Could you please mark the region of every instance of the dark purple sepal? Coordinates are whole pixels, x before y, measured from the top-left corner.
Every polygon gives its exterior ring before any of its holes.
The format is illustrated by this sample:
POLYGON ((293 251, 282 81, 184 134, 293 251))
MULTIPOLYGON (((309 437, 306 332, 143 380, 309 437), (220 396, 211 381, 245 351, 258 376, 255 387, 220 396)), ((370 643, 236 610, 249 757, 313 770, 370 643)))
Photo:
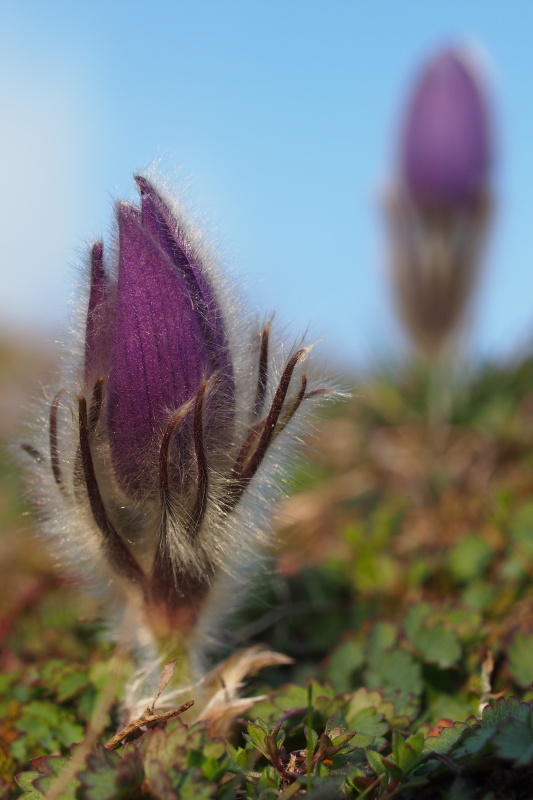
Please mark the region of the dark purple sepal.
POLYGON ((95 242, 91 249, 91 276, 90 291, 86 322, 84 374, 85 385, 90 390, 95 379, 104 374, 107 368, 109 337, 109 324, 107 304, 109 297, 109 281, 104 269, 103 260, 103 242, 95 242))

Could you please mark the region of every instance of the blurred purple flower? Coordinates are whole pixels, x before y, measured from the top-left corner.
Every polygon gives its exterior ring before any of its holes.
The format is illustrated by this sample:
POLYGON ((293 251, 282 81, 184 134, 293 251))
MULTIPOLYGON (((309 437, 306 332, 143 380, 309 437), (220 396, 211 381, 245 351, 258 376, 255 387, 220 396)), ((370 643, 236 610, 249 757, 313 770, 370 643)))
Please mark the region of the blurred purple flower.
POLYGON ((415 87, 408 110, 401 152, 401 166, 406 190, 416 202, 436 207, 453 207, 475 201, 486 185, 491 159, 491 143, 490 126, 483 88, 473 65, 461 50, 449 49, 439 53, 426 64, 415 87))
POLYGON ((400 314, 415 344, 424 355, 431 358, 444 351, 456 340, 474 287, 491 211, 491 201, 489 181, 492 154, 491 129, 484 89, 473 63, 463 50, 450 48, 437 53, 425 66, 412 93, 405 118, 396 175, 385 200, 391 243, 391 277, 400 314))

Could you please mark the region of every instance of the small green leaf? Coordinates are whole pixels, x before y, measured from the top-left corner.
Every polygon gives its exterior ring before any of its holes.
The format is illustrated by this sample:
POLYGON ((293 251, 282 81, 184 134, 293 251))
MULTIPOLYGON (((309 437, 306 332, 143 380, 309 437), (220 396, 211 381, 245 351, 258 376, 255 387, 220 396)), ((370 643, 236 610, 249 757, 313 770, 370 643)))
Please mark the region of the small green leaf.
MULTIPOLYGON (((214 796, 217 787, 213 785, 208 785, 200 769, 192 768, 184 772, 172 776, 172 780, 176 793, 176 800, 208 800, 214 796), (173 778, 177 778, 176 782, 173 778)), ((169 798, 169 800, 174 800, 174 798, 169 798)))
MULTIPOLYGON (((31 787, 28 793, 23 796, 28 800, 43 800, 45 796, 54 785, 58 777, 67 764, 69 759, 63 757, 53 756, 43 756, 32 759, 32 766, 35 767, 35 771, 28 773, 24 773, 16 778, 20 786, 22 782, 31 787), (29 774, 32 778, 26 778, 29 774)), ((61 796, 61 800, 76 800, 79 783, 74 777, 63 791, 61 796)))
POLYGON ((508 668, 513 678, 520 687, 528 687, 533 680, 533 636, 524 634, 519 632, 515 636, 507 651, 508 659, 508 668))
POLYGON ((392 648, 397 639, 397 632, 395 626, 389 623, 379 622, 372 629, 368 638, 367 655, 369 661, 377 660, 386 652, 392 648))
POLYGON ((206 737, 206 727, 204 723, 197 723, 189 727, 178 719, 171 722, 164 730, 160 729, 151 730, 144 735, 145 747, 145 759, 148 764, 153 759, 161 764, 163 769, 169 769, 173 767, 180 769, 186 769, 188 753, 192 750, 202 750, 206 737))
POLYGON ((361 733, 377 738, 382 736, 388 731, 389 727, 388 723, 384 720, 383 715, 373 708, 365 708, 350 716, 348 711, 347 717, 350 727, 361 733))
POLYGON ((364 660, 364 648, 360 643, 354 640, 349 640, 344 642, 334 650, 325 673, 326 679, 331 682, 337 692, 343 692, 348 690, 353 687, 353 675, 355 671, 362 667, 364 660))
POLYGON ((17 785, 26 792, 21 796, 19 800, 40 800, 44 797, 41 791, 36 788, 33 784, 36 779, 40 777, 40 773, 36 771, 28 771, 19 774, 15 778, 17 785))
POLYGON ((529 719, 530 707, 527 703, 521 702, 517 697, 513 696, 506 699, 502 697, 497 700, 494 704, 485 706, 483 710, 481 719, 478 723, 483 727, 491 726, 493 727, 499 723, 513 717, 525 722, 529 719))
MULTIPOLYGON (((36 781, 36 785, 42 794, 37 796, 37 798, 44 798, 52 789, 57 779, 56 777, 43 776, 36 781)), ((65 789, 63 789, 61 796, 61 800, 77 800, 78 795, 77 791, 79 787, 79 782, 74 778, 65 789)))
POLYGON ((393 735, 392 751, 395 761, 404 774, 408 774, 412 770, 419 764, 424 744, 424 739, 423 734, 419 733, 413 735, 405 741, 400 734, 396 732, 393 735))
POLYGON ((492 728, 482 728, 476 725, 465 733, 460 741, 453 749, 453 758, 459 760, 465 759, 478 754, 485 750, 488 750, 487 745, 493 733, 492 728))
MULTIPOLYGON (((261 719, 273 722, 292 709, 307 709, 309 685, 306 687, 291 683, 283 686, 278 690, 270 693, 268 698, 257 703, 254 707, 254 713, 261 719)), ((322 698, 332 701, 336 694, 330 686, 324 686, 313 680, 310 684, 312 689, 313 705, 315 710, 320 707, 322 698)))
POLYGON ((247 734, 245 734, 245 738, 249 741, 252 746, 264 754, 266 749, 265 741, 268 734, 268 730, 265 723, 259 718, 254 722, 249 722, 247 726, 247 734))
POLYGON ((267 766, 262 772, 257 787, 259 792, 259 796, 263 797, 262 792, 272 789, 276 790, 276 795, 265 795, 265 797, 278 797, 279 783, 280 781, 278 772, 271 766, 267 766))
POLYGON ((117 795, 115 782, 116 780, 116 775, 112 769, 101 769, 94 771, 84 771, 81 779, 83 787, 83 796, 84 800, 105 800, 113 798, 113 800, 125 797, 123 794, 117 795))
POLYGON ((46 753, 63 748, 67 748, 73 743, 81 742, 83 735, 83 727, 75 721, 74 712, 62 708, 56 704, 48 701, 32 700, 23 707, 23 714, 16 724, 17 730, 26 735, 26 747, 33 748, 38 744, 46 753))
POLYGON ((145 759, 144 765, 145 769, 146 780, 150 790, 150 794, 158 798, 158 800, 178 800, 178 796, 174 791, 172 778, 175 778, 175 770, 164 769, 159 761, 153 759, 145 759))
POLYGON ((397 648, 390 651, 383 652, 370 659, 366 673, 366 682, 369 689, 388 689, 399 690, 402 696, 410 694, 417 697, 422 693, 423 685, 420 664, 416 662, 412 656, 404 650, 397 648))
POLYGON ((86 767, 77 774, 82 785, 81 796, 82 800, 134 800, 139 793, 145 776, 140 757, 136 749, 132 746, 125 747, 121 755, 113 751, 106 750, 102 745, 98 745, 95 752, 88 757, 86 767))
POLYGON ((523 554, 530 558, 533 558, 533 503, 529 502, 521 506, 516 514, 511 526, 510 531, 512 540, 517 544, 523 554))
POLYGON ((40 680, 46 687, 48 691, 54 694, 57 702, 61 703, 77 694, 83 689, 87 687, 90 683, 87 670, 69 662, 57 659, 51 659, 42 665, 40 672, 40 680))
POLYGON ((461 539, 450 551, 448 555, 448 564, 453 575, 457 580, 467 582, 481 575, 482 574, 493 555, 493 550, 485 540, 479 534, 470 534, 461 539))
POLYGON ((239 747, 235 748, 230 742, 227 745, 229 757, 229 768, 231 772, 247 771, 249 768, 249 761, 250 753, 244 748, 239 747))
POLYGON ((446 727, 441 729, 439 736, 431 736, 425 739, 424 746, 424 750, 442 754, 447 754, 460 739, 464 732, 470 730, 469 726, 465 723, 457 723, 452 727, 446 727))
POLYGON ((222 761, 216 758, 204 756, 201 764, 199 765, 206 780, 212 783, 218 783, 228 771, 228 762, 227 758, 222 761))
POLYGON ((308 729, 307 724, 304 728, 304 733, 306 737, 308 750, 312 753, 314 753, 316 749, 319 739, 319 737, 316 731, 312 729, 308 729))
POLYGON ((458 662, 461 656, 461 648, 456 634, 453 631, 436 624, 434 627, 427 627, 423 626, 419 628, 413 640, 413 645, 427 663, 435 663, 442 668, 449 668, 458 662))
POLYGON ((511 718, 500 724, 492 739, 497 754, 502 758, 513 761, 515 766, 524 766, 530 764, 533 760, 533 736, 532 725, 515 718, 511 718))
POLYGON ((412 642, 424 620, 431 612, 431 608, 429 604, 425 602, 420 602, 410 607, 407 612, 403 623, 405 632, 407 636, 412 642))
POLYGON ((385 775, 387 771, 386 767, 383 762, 383 758, 377 751, 369 749, 366 753, 367 760, 374 772, 378 776, 385 775))

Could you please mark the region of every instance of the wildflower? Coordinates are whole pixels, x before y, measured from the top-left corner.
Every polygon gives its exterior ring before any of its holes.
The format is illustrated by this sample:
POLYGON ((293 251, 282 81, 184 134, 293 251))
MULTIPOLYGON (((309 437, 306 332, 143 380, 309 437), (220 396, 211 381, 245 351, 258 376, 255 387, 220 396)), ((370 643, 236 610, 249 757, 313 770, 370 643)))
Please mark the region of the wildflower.
POLYGON ((401 144, 398 173, 387 201, 387 212, 391 234, 393 277, 397 299, 404 323, 421 350, 429 355, 437 354, 452 337, 461 321, 477 275, 479 261, 490 213, 489 177, 491 161, 491 133, 488 110, 478 71, 466 53, 460 50, 450 49, 438 53, 424 68, 416 85, 408 107, 401 144))
MULTIPOLYGON (((264 533, 264 513, 272 493, 272 472, 279 467, 284 442, 289 442, 301 407, 324 391, 310 389, 303 365, 310 347, 298 347, 281 360, 272 349, 270 324, 250 331, 243 311, 221 280, 198 235, 149 179, 139 176, 140 208, 121 201, 117 207, 118 239, 109 259, 101 241, 93 244, 90 256, 90 288, 82 316, 83 343, 62 375, 58 390, 48 399, 47 426, 39 441, 22 447, 33 459, 33 477, 44 526, 60 559, 81 579, 98 586, 113 617, 130 619, 126 630, 148 674, 159 657, 182 656, 182 683, 193 679, 201 648, 223 614, 233 608, 238 578, 255 563, 264 533)), ((129 703, 134 707, 140 691, 151 691, 142 680, 129 703)))
POLYGON ((486 188, 491 158, 490 128, 483 90, 475 70, 462 52, 446 50, 437 54, 429 63, 420 76, 409 105, 402 145, 401 169, 405 190, 418 205, 444 209, 464 206, 474 202, 486 188))

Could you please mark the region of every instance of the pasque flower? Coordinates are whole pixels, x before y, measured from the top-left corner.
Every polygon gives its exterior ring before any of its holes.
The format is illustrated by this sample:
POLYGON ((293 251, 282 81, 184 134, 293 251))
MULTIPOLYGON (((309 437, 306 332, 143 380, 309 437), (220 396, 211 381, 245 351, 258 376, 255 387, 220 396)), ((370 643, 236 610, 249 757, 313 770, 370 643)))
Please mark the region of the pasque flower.
POLYGON ((272 473, 279 468, 284 442, 290 442, 301 406, 324 391, 310 388, 302 365, 310 348, 298 347, 282 356, 272 346, 270 324, 251 328, 240 303, 222 280, 199 235, 151 181, 139 175, 140 207, 123 202, 117 204, 117 242, 109 253, 99 241, 90 250, 90 289, 81 310, 78 338, 84 339, 67 362, 58 386, 45 403, 46 427, 36 442, 22 447, 33 459, 32 477, 43 519, 43 530, 52 538, 59 559, 86 582, 91 580, 104 594, 105 604, 116 618, 129 614, 132 645, 153 655, 198 650, 222 612, 232 609, 240 577, 254 562, 264 534, 264 513, 273 489, 272 473))
POLYGON ((491 207, 489 184, 492 149, 492 134, 487 104, 479 68, 466 51, 450 48, 437 53, 422 69, 408 104, 400 145, 397 172, 387 200, 387 212, 391 235, 392 274, 396 297, 403 320, 415 342, 426 355, 434 356, 452 339, 461 321, 476 278, 491 207))
POLYGON ((416 203, 437 208, 451 208, 476 202, 481 192, 486 189, 491 159, 490 127, 484 91, 475 68, 462 52, 450 49, 438 53, 426 66, 419 77, 409 104, 402 144, 401 164, 405 189, 416 203))

